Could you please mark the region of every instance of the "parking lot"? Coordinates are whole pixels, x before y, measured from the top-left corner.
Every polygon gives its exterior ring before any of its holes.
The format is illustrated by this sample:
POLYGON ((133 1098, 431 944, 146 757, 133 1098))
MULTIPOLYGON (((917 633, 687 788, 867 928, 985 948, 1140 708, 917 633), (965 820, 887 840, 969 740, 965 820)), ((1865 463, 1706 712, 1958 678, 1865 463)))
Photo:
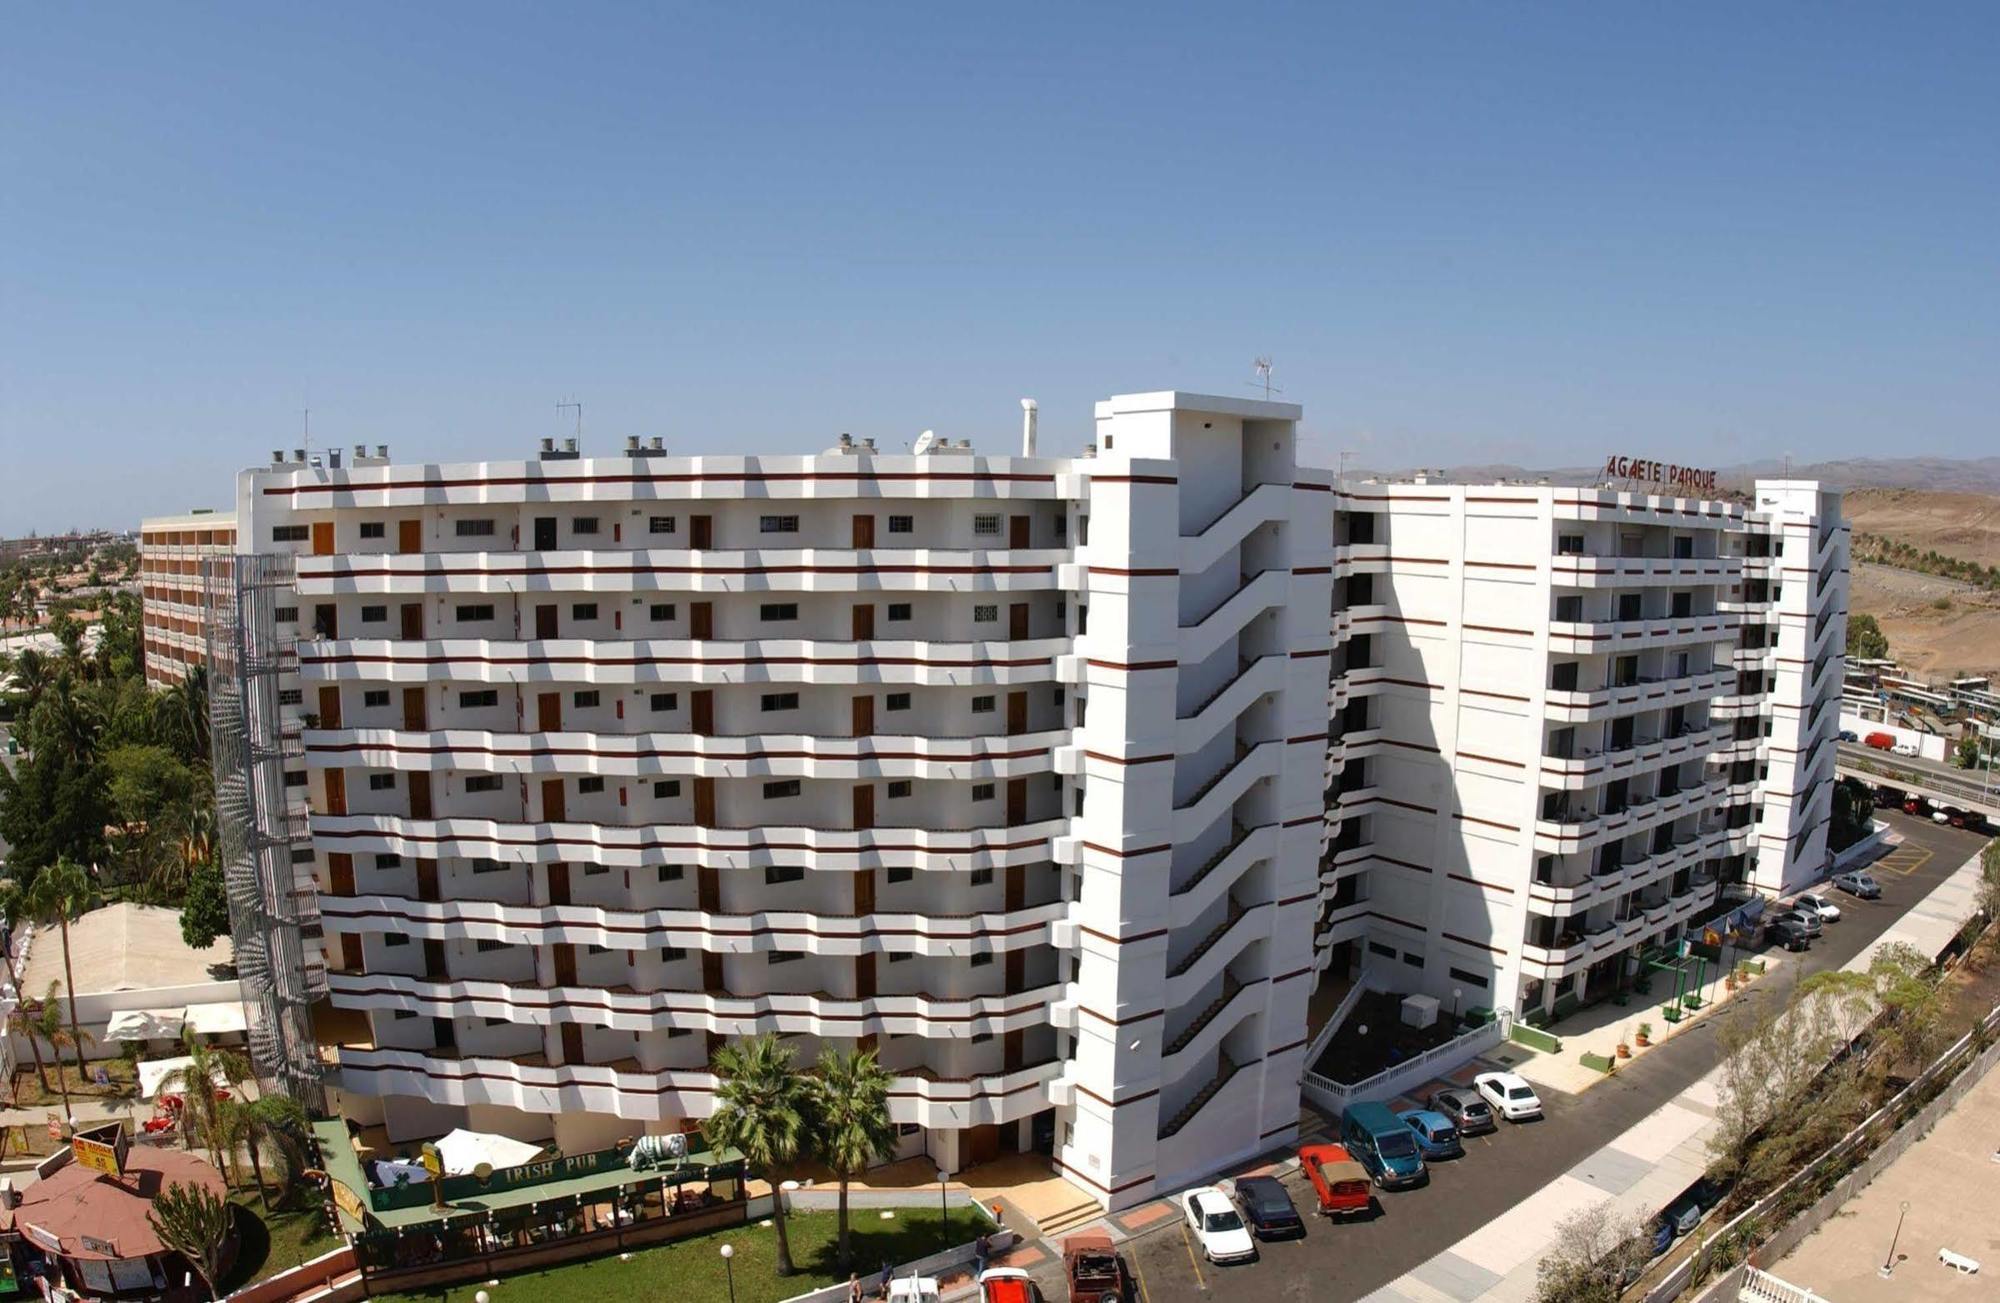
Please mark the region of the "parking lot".
MULTIPOLYGON (((1332 1224, 1310 1215, 1303 1240, 1262 1244, 1257 1262, 1222 1268, 1206 1263, 1177 1218, 1161 1218, 1127 1245, 1143 1303, 1214 1298, 1345 1300, 1359 1298, 1423 1263, 1569 1169, 1682 1091, 1717 1064, 1717 1030, 1784 998, 1785 986, 1749 990, 1671 1041, 1578 1096, 1543 1090, 1545 1121, 1502 1127, 1496 1135, 1469 1139, 1465 1158, 1434 1165, 1429 1186, 1378 1195, 1379 1213, 1369 1221, 1332 1224)), ((1788 966, 1801 974, 1841 967, 1981 847, 1984 837, 1894 813, 1880 813, 1903 841, 1871 868, 1884 888, 1880 901, 1840 897, 1844 918, 1788 966)), ((1313 1208, 1312 1192, 1302 1175, 1282 1178, 1302 1213, 1313 1208)))

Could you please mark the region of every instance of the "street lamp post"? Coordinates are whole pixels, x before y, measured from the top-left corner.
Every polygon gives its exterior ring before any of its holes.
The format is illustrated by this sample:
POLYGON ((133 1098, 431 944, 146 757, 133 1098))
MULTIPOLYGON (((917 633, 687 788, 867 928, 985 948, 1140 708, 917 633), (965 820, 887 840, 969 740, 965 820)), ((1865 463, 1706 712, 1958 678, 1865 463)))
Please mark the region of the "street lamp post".
POLYGON ((941 1167, 937 1173, 940 1189, 941 1241, 941 1247, 950 1248, 950 1234, 948 1222, 948 1186, 949 1174, 941 1167))
POLYGON ((1460 1001, 1462 997, 1462 988, 1454 987, 1452 991, 1452 1015, 1454 1030, 1457 1027, 1460 1001))
POLYGON ((735 1297, 733 1282, 733 1261, 734 1252, 733 1245, 726 1243, 720 1246, 719 1252, 725 1264, 730 1302, 735 1303, 735 1297))
POLYGON ((1892 1274, 1895 1264, 1895 1252, 1902 1224, 1911 1204, 1906 1200, 1899 1203, 1899 1215, 1887 1256, 1882 1266, 1879 1270, 1879 1274, 1886 1277, 1892 1274))

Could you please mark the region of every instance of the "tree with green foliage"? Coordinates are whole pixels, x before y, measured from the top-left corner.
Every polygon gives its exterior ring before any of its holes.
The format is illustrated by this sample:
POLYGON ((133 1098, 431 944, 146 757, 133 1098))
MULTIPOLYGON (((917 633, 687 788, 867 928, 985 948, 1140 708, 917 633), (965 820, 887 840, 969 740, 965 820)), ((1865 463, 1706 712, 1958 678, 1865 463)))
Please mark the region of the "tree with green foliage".
POLYGON ((1829 845, 1834 852, 1843 851, 1868 834, 1872 826, 1874 802, 1872 789, 1864 782, 1853 778, 1844 778, 1836 783, 1832 794, 1829 845))
POLYGON ((1536 1303, 1619 1303, 1625 1280, 1648 1259, 1651 1244, 1637 1219, 1619 1212, 1612 1201, 1606 1200, 1572 1214, 1554 1226, 1554 1237, 1537 1267, 1536 1303))
POLYGON ((75 982, 70 945, 69 923, 88 911, 94 903, 94 890, 89 877, 81 867, 66 856, 37 873, 28 889, 29 905, 40 918, 56 918, 59 926, 65 976, 69 993, 68 1008, 70 1031, 79 1044, 83 1037, 76 1011, 75 982))
POLYGON ((180 910, 180 928, 183 939, 192 949, 205 950, 212 946, 217 938, 229 934, 231 924, 222 869, 214 863, 203 863, 196 867, 190 877, 185 899, 180 910))
MULTIPOLYGON (((10 876, 0 880, 0 923, 4 923, 4 929, 0 929, 0 952, 4 952, 8 979, 14 991, 24 994, 20 970, 15 960, 13 941, 15 932, 22 923, 29 921, 34 917, 33 902, 28 892, 19 879, 10 876)), ((28 1041, 42 1090, 46 1094, 50 1087, 39 1043, 28 1030, 27 1000, 17 999, 10 1027, 28 1041)))
MULTIPOLYGON (((64 1025, 60 1000, 60 983, 51 982, 45 999, 37 1001, 22 1000, 17 1013, 23 1031, 32 1046, 38 1039, 49 1042, 56 1069, 57 1087, 62 1100, 65 1120, 73 1118, 69 1093, 61 1055, 61 1042, 71 1039, 69 1031, 64 1025)), ((34 1053, 39 1067, 41 1060, 38 1046, 34 1053)), ((47 1088, 45 1076, 41 1084, 47 1088)))
POLYGON ((173 1181, 155 1196, 146 1218, 161 1243, 182 1256, 199 1276, 211 1299, 217 1296, 228 1243, 234 1227, 234 1209, 226 1198, 203 1186, 173 1181))
POLYGON ((1875 615, 1863 613, 1851 615, 1848 622, 1846 640, 1846 655, 1851 658, 1874 659, 1886 659, 1889 655, 1889 643, 1875 615))
POLYGON ((248 1060, 239 1051, 206 1043, 191 1029, 183 1029, 183 1056, 189 1061, 164 1075, 158 1092, 179 1094, 183 1101, 181 1125, 184 1144, 192 1150, 198 1143, 211 1150, 227 1182, 234 1183, 231 1153, 238 1128, 230 1110, 236 1105, 228 1090, 252 1078, 254 1072, 248 1060))
POLYGON ((880 1065, 873 1050, 824 1051, 812 1075, 815 1092, 815 1149, 838 1180, 838 1270, 848 1272, 851 1262, 848 1197, 850 1180, 893 1155, 897 1131, 889 1116, 888 1099, 891 1077, 880 1065))
POLYGON ((2000 918, 2000 839, 1988 843, 1982 852, 1980 860, 1981 874, 1977 890, 1978 903, 1989 923, 2000 918))
POLYGON ((787 1234, 785 1201, 779 1188, 785 1170, 800 1159, 812 1137, 813 1086, 794 1064, 794 1052, 775 1035, 766 1033, 716 1049, 710 1067, 718 1079, 714 1100, 714 1111, 702 1130, 711 1144, 732 1147, 743 1153, 750 1167, 772 1185, 778 1276, 794 1275, 787 1234))
POLYGON ((1981 754, 1979 741, 1976 736, 1967 736, 1960 739, 1955 756, 1955 762, 1958 767, 1970 770, 1979 767, 1981 763, 1981 754))

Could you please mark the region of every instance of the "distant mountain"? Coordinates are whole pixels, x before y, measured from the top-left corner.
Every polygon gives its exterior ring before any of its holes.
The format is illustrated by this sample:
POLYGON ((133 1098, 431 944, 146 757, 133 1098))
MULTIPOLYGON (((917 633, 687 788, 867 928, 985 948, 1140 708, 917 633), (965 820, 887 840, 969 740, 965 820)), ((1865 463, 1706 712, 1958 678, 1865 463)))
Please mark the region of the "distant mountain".
MULTIPOLYGON (((1969 493, 2000 494, 2000 457, 1960 459, 1929 457, 1885 459, 1865 458, 1785 465, 1784 461, 1767 459, 1718 468, 1720 479, 1731 488, 1747 488, 1752 479, 1790 476, 1797 479, 1814 479, 1836 488, 1886 487, 1969 493)), ((1506 480, 1572 485, 1596 483, 1603 478, 1602 466, 1534 469, 1508 463, 1446 467, 1441 472, 1447 480, 1473 483, 1506 480)), ((1350 472, 1358 476, 1379 475, 1400 479, 1423 473, 1422 469, 1406 468, 1384 472, 1364 470, 1350 472)))

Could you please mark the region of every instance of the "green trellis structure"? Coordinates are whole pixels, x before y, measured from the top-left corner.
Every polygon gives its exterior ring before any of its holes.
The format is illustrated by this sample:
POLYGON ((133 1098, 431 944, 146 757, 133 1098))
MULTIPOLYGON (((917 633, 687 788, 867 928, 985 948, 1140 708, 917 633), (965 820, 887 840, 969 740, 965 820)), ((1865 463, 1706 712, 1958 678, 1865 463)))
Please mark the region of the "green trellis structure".
POLYGON ((1674 994, 1661 1008, 1662 1017, 1670 1024, 1679 1022, 1683 1016, 1701 1008, 1704 1002, 1700 993, 1707 969, 1707 958, 1694 951, 1685 939, 1670 947, 1655 947, 1641 953, 1640 960, 1644 970, 1671 975, 1674 982, 1674 994))

